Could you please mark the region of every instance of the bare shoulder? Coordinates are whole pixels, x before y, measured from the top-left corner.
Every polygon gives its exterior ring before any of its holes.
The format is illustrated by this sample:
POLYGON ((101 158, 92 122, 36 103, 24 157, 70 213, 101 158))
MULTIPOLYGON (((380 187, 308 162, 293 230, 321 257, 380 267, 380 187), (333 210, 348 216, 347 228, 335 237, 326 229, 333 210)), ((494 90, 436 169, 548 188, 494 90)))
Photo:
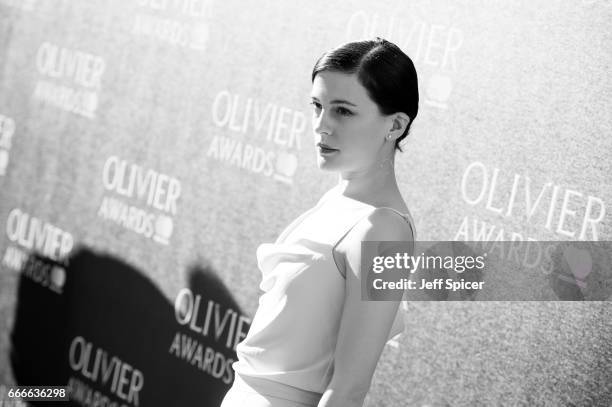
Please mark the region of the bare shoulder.
POLYGON ((361 241, 391 241, 412 242, 414 238, 412 227, 401 215, 389 208, 377 208, 366 217, 360 220, 343 239, 339 242, 334 251, 334 256, 341 270, 342 275, 346 275, 347 260, 352 265, 358 264, 361 260, 361 241))
POLYGON ((413 239, 411 226, 406 219, 392 209, 384 207, 374 209, 369 215, 358 222, 346 237, 347 242, 355 242, 360 244, 363 241, 404 241, 413 239))

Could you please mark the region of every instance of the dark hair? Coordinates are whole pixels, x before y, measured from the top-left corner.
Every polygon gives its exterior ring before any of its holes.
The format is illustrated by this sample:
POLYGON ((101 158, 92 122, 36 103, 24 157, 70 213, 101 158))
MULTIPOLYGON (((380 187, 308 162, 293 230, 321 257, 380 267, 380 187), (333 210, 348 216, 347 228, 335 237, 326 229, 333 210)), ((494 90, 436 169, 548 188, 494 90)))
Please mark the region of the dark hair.
POLYGON ((396 140, 395 149, 402 151, 399 144, 406 136, 417 114, 419 98, 417 74, 412 60, 396 45, 377 36, 374 40, 369 40, 350 42, 328 51, 321 56, 315 64, 312 73, 313 82, 318 73, 324 71, 335 71, 349 74, 356 73, 359 81, 365 88, 369 96, 377 105, 381 114, 388 115, 399 112, 405 112, 410 118, 410 122, 403 134, 396 140))

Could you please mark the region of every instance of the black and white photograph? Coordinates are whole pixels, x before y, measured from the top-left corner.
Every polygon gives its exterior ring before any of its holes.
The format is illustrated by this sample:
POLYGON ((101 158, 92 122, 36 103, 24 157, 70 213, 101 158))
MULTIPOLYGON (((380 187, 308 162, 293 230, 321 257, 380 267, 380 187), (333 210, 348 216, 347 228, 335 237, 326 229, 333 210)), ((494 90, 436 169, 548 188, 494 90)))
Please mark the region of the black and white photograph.
POLYGON ((295 2, 275 0, 0 0, 0 407, 523 407, 612 407, 612 0, 499 1, 364 0, 295 2))

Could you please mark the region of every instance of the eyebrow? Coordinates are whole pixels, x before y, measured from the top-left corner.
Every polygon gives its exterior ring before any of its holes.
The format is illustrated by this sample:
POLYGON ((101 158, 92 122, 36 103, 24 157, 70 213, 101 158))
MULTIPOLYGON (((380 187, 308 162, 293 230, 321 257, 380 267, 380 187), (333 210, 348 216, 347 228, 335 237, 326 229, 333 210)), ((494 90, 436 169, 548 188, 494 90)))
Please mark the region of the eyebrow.
MULTIPOLYGON (((337 103, 346 104, 356 107, 358 106, 348 101, 340 99, 336 99, 329 102, 332 104, 337 103)), ((316 97, 312 96, 311 97, 311 98, 317 101, 319 101, 316 97)))

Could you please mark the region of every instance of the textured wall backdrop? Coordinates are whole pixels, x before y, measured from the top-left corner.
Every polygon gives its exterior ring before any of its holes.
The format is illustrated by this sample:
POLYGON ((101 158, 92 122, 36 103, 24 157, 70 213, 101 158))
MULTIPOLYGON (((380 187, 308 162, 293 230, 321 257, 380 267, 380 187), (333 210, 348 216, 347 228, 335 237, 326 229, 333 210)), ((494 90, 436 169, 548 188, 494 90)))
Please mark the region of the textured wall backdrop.
MULTIPOLYGON (((336 183, 336 175, 317 170, 309 109, 310 71, 320 53, 343 42, 378 35, 396 43, 413 59, 419 75, 421 100, 419 115, 396 163, 400 184, 422 240, 612 240, 612 154, 611 121, 612 3, 608 0, 487 2, 479 1, 302 2, 215 0, 0 0, 0 357, 0 384, 71 384, 75 405, 92 405, 93 401, 119 406, 216 405, 233 379, 234 347, 248 329, 259 295, 255 250, 259 243, 274 240, 282 229, 336 183)), ((609 302, 527 302, 419 303, 405 303, 406 330, 396 346, 386 346, 366 402, 370 406, 460 406, 493 405, 610 406, 612 401, 612 308, 609 302)))

